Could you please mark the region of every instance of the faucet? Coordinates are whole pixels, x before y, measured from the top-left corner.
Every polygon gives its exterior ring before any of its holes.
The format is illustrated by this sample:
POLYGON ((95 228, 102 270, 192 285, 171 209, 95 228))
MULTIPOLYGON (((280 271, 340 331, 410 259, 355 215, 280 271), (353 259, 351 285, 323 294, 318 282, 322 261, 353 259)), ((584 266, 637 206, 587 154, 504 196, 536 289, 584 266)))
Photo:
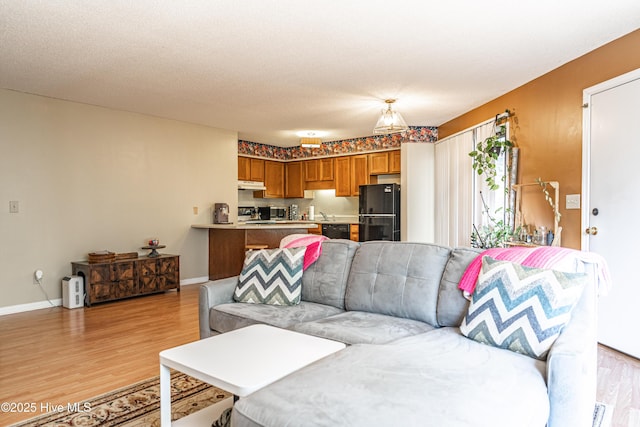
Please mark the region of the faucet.
POLYGON ((323 212, 321 211, 319 212, 322 217, 324 221, 329 221, 329 220, 328 216, 323 212))

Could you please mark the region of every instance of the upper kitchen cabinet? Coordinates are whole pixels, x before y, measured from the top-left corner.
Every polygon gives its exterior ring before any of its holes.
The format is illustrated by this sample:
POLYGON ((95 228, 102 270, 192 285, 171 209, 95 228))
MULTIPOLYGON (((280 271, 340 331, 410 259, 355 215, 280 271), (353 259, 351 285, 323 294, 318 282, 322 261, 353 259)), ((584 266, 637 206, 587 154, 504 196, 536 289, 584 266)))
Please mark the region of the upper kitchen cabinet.
POLYGON ((395 174, 400 173, 400 150, 389 151, 368 154, 369 170, 370 175, 391 174, 395 174))
MULTIPOLYGON (((359 185, 371 184, 371 180, 368 169, 368 155, 363 155, 355 155, 335 158, 335 184, 336 196, 359 196, 359 185)), ((374 181, 377 182, 374 176, 374 181)))
POLYGON ((384 174, 388 173, 389 169, 389 159, 388 152, 380 152, 378 153, 372 153, 368 155, 369 167, 369 172, 371 175, 384 174))
POLYGON ((293 162, 289 162, 285 164, 285 198, 300 198, 304 197, 303 167, 303 162, 297 161, 293 162))
POLYGON ((335 188, 334 181, 334 158, 322 158, 318 159, 314 159, 303 161, 304 169, 304 174, 305 188, 309 190, 330 189, 335 188))
POLYGON ((377 178, 371 178, 368 167, 368 155, 355 155, 350 157, 351 161, 352 180, 351 185, 351 196, 359 196, 359 185, 366 185, 372 183, 373 181, 377 182, 377 178))
POLYGON ((392 174, 397 174, 401 173, 401 150, 394 150, 389 152, 389 173, 392 174))
POLYGON ((254 192, 254 197, 259 198, 284 198, 285 166, 283 162, 264 160, 264 182, 266 190, 254 192))
POLYGON ((335 159, 335 196, 351 196, 351 161, 350 157, 339 157, 335 159))
POLYGON ((246 157, 238 156, 238 180, 249 181, 254 181, 263 182, 265 179, 265 160, 246 157))

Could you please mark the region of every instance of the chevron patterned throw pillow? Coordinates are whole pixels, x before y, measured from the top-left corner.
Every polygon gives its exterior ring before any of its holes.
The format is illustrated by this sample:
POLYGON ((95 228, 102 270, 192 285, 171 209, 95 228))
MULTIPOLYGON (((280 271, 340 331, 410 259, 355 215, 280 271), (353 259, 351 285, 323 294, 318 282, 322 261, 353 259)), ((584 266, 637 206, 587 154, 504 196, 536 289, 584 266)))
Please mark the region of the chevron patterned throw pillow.
POLYGON ((242 271, 239 277, 239 281, 234 293, 234 300, 239 302, 254 303, 261 303, 275 305, 294 305, 299 304, 301 297, 301 291, 305 247, 270 249, 247 251, 242 271))
POLYGON ((501 261, 485 256, 482 260, 482 268, 467 313, 460 327, 462 334, 478 342, 524 354, 537 359, 544 360, 550 348, 570 319, 572 309, 577 303, 588 280, 588 275, 581 273, 568 273, 551 270, 528 267, 505 261, 501 261))

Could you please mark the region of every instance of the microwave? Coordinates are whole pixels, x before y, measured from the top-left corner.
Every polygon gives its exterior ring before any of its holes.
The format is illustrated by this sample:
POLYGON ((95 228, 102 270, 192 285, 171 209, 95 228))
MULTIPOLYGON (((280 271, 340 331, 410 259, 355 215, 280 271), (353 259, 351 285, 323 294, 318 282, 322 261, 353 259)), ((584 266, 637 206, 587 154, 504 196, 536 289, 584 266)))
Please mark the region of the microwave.
POLYGON ((260 214, 260 220, 287 220, 287 207, 258 207, 258 211, 260 214))

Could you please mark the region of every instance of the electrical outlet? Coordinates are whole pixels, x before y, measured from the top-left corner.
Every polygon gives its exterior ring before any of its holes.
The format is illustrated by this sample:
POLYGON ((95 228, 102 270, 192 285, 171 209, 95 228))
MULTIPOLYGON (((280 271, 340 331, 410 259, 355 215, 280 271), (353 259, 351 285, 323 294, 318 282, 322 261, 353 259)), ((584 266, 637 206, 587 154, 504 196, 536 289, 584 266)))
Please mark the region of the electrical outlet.
POLYGON ((566 195, 566 209, 580 209, 580 194, 569 194, 571 195, 566 195))
POLYGON ((194 215, 198 215, 198 212, 199 210, 197 206, 194 206, 193 209, 193 213, 194 215))
POLYGON ((42 281, 43 277, 43 271, 39 269, 38 269, 34 271, 33 278, 33 284, 37 285, 42 281))

